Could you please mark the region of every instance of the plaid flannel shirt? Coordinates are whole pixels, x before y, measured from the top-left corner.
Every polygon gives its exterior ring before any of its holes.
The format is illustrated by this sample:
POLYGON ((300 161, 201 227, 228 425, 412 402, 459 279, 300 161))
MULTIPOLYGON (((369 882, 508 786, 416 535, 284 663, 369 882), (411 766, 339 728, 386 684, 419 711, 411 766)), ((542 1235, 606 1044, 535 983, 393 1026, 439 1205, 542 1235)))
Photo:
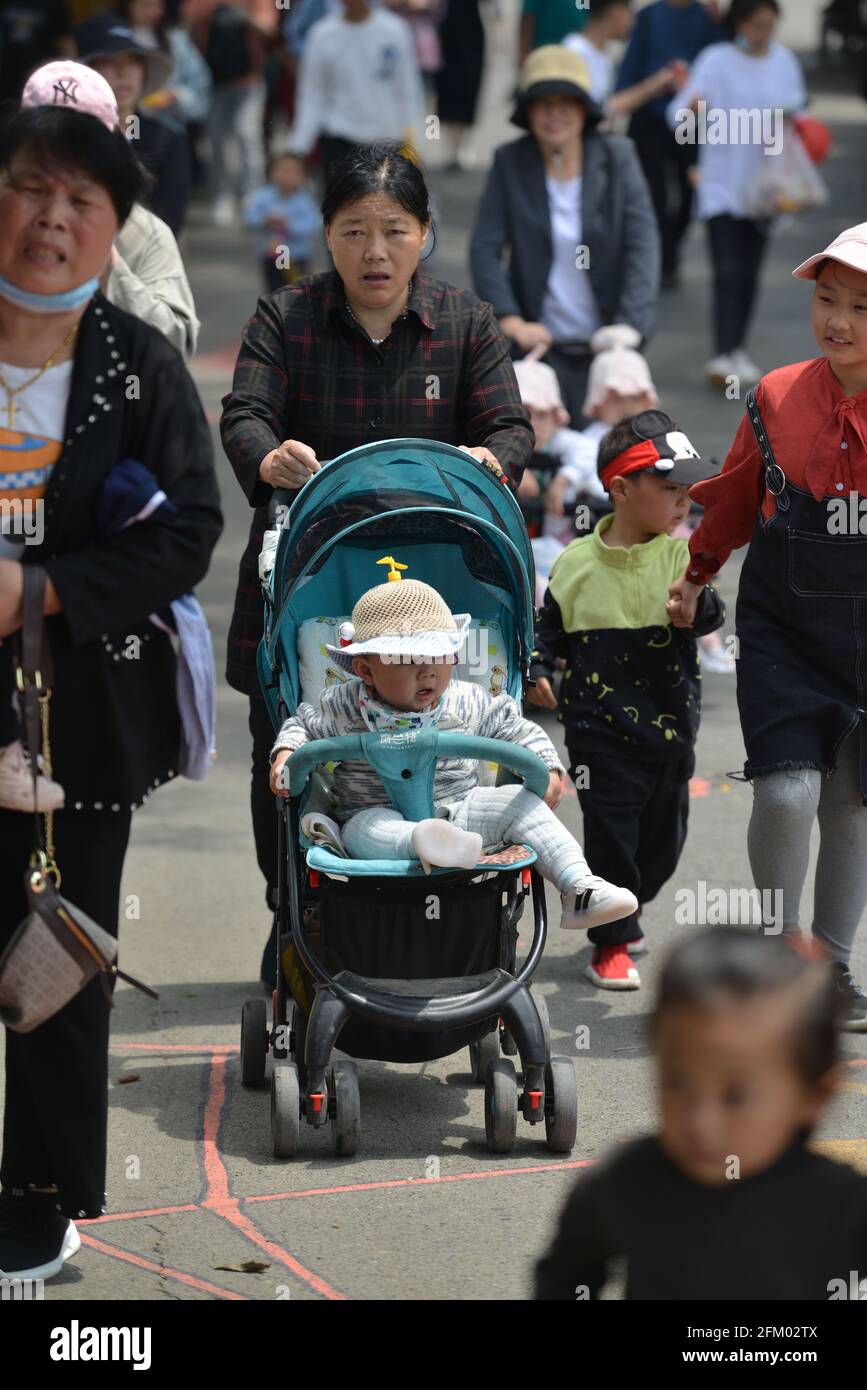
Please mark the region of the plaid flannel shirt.
POLYGON ((259 464, 268 453, 289 437, 305 442, 324 462, 365 443, 403 437, 427 438, 451 444, 489 447, 515 487, 534 450, 528 411, 522 406, 506 340, 489 306, 470 293, 417 274, 407 310, 384 343, 376 347, 348 313, 339 275, 331 270, 261 298, 245 330, 230 393, 224 398, 221 432, 225 452, 254 511, 248 543, 242 558, 228 645, 227 680, 234 688, 251 695, 260 693, 254 661, 264 622, 257 566, 272 488, 259 479, 259 464))

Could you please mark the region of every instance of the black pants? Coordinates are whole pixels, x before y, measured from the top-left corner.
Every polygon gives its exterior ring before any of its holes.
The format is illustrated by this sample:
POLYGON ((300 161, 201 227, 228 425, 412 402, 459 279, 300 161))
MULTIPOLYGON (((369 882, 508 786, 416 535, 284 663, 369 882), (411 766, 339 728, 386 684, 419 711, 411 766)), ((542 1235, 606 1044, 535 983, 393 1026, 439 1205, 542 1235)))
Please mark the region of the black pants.
POLYGON ((692 216, 693 191, 689 176, 696 161, 696 148, 688 144, 680 145, 663 117, 643 114, 634 118, 629 127, 649 188, 659 228, 662 245, 662 268, 664 275, 677 272, 680 248, 692 216))
POLYGON ((553 368, 557 377, 563 402, 571 417, 570 427, 579 431, 591 422, 584 414, 584 404, 590 367, 594 355, 587 344, 586 349, 568 349, 554 344, 548 350, 543 360, 553 368))
POLYGON ((716 354, 728 354, 744 345, 757 294, 760 269, 768 240, 769 224, 746 218, 736 218, 727 214, 710 218, 707 224, 713 271, 713 311, 715 350, 716 354))
MULTIPOLYGON (((4 1188, 57 1186, 60 1205, 67 1217, 96 1217, 103 1211, 105 1198, 108 1088, 109 1012, 99 980, 95 979, 62 1010, 28 1035, 6 1030, 5 1105, 0 1182, 4 1188)), ((57 859, 62 875, 61 893, 107 931, 117 935, 120 881, 130 833, 131 813, 93 814, 59 812, 54 821, 57 859)), ((33 824, 29 814, 0 810, 0 950, 5 946, 26 913, 23 879, 32 842, 33 824)))
POLYGON ((266 903, 272 911, 277 910, 277 827, 276 800, 269 786, 270 761, 269 756, 276 735, 263 696, 250 696, 249 728, 253 739, 251 788, 251 810, 257 862, 266 882, 266 903))
MULTIPOLYGON (((584 852, 592 872, 633 892, 642 905, 654 898, 676 869, 686 839, 689 804, 688 782, 695 768, 694 753, 675 762, 663 763, 591 754, 569 747, 570 775, 576 783, 584 820, 584 852), (588 769, 582 778, 578 776, 578 768, 588 769)), ((588 936, 595 946, 613 945, 641 939, 637 913, 589 931, 588 936)))
POLYGON ((360 147, 355 143, 336 136, 322 136, 320 140, 320 148, 323 172, 323 176, 326 183, 334 166, 347 156, 355 153, 360 147))
POLYGON ((13 693, 15 688, 14 673, 15 669, 13 644, 11 638, 0 640, 0 749, 6 747, 20 737, 20 726, 13 700, 13 693))

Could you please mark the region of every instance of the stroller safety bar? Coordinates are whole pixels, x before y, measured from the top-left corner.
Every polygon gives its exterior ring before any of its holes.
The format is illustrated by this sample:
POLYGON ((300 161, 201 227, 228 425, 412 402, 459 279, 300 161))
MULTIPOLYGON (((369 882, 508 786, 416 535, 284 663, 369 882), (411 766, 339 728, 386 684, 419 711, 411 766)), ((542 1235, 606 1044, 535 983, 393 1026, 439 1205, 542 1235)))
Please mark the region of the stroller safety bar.
POLYGON ((456 732, 452 733, 424 728, 415 730, 349 735, 309 742, 293 752, 287 764, 289 792, 294 797, 300 796, 314 768, 329 762, 367 761, 380 776, 394 804, 406 819, 422 819, 434 815, 433 786, 437 759, 465 759, 494 762, 519 776, 529 790, 543 800, 548 788, 549 770, 536 753, 515 744, 456 732))

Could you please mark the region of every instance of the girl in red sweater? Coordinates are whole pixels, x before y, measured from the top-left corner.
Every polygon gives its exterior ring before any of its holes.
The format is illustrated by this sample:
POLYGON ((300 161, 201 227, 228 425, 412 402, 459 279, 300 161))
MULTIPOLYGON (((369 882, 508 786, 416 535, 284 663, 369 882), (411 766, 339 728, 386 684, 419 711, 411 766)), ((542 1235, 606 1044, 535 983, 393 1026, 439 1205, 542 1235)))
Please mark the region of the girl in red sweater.
POLYGON ((867 225, 850 228, 793 272, 797 278, 815 281, 811 324, 823 356, 773 371, 747 396, 747 409, 720 476, 695 485, 690 494, 706 511, 690 542, 691 562, 684 576, 672 586, 669 612, 676 627, 692 624, 698 595, 734 549, 750 542, 741 575, 736 619, 739 642, 738 703, 747 756, 744 775, 754 782, 754 805, 747 837, 755 886, 783 890, 784 932, 799 939, 799 903, 808 865, 811 828, 818 816, 821 839, 816 874, 812 930, 834 963, 848 1031, 867 1031, 867 998, 848 970, 854 936, 867 899, 867 225))

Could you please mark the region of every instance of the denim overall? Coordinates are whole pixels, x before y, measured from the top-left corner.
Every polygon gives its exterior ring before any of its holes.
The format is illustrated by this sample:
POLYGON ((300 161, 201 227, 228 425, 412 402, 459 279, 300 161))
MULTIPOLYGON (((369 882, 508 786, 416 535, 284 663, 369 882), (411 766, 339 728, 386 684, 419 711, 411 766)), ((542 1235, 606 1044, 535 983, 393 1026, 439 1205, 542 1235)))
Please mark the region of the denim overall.
POLYGON ((810 768, 833 773, 842 741, 857 728, 860 734, 860 790, 867 805, 867 734, 864 729, 867 700, 867 534, 833 534, 829 527, 829 497, 816 501, 810 493, 792 485, 776 461, 751 390, 745 402, 765 467, 765 487, 776 499, 776 510, 768 520, 758 513, 740 581, 736 618, 739 647, 737 698, 747 757, 744 772, 748 779, 777 770, 810 768))

